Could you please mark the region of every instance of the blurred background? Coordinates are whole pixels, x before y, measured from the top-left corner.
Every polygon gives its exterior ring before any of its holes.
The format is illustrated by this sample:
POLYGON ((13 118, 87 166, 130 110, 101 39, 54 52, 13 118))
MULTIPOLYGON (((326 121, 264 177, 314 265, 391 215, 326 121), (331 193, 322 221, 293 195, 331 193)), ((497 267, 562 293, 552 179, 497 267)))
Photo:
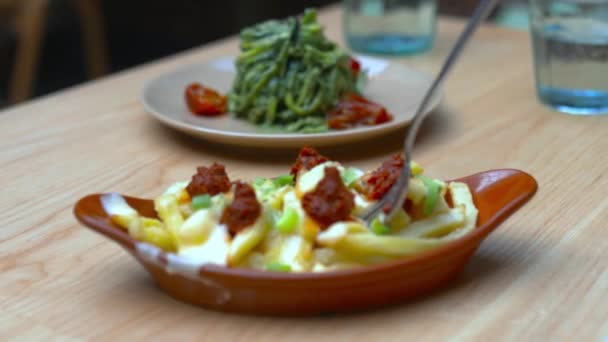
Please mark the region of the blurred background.
MULTIPOLYGON (((154 1, 132 0, 128 1, 106 0, 0 0, 0 107, 46 94, 156 59, 224 37, 235 34, 243 27, 267 18, 279 18, 299 13, 306 7, 318 7, 340 2, 333 0, 239 0, 205 1, 194 0, 154 1)), ((491 18, 496 24, 521 29, 527 29, 526 0, 505 0, 491 18)), ((466 16, 470 14, 477 0, 439 0, 440 13, 445 15, 466 16)))

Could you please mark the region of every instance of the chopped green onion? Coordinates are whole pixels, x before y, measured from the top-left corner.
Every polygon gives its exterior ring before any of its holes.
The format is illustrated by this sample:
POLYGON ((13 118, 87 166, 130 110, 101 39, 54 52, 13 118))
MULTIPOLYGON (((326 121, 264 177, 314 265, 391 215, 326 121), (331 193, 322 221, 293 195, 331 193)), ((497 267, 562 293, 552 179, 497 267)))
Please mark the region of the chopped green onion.
POLYGON ((293 185, 294 181, 294 179, 293 175, 289 174, 285 175, 282 175, 277 177, 273 179, 273 182, 275 186, 280 187, 287 185, 293 185))
POLYGON ((341 177, 344 184, 348 187, 349 187, 358 179, 364 174, 361 170, 354 168, 348 168, 342 172, 341 177))
POLYGON ((263 185, 265 183, 266 179, 262 177, 256 177, 255 179, 254 177, 252 184, 254 187, 258 187, 263 185))
POLYGON ((426 188, 426 193, 424 201, 423 210, 423 215, 427 216, 432 214, 438 201, 441 188, 440 184, 434 180, 424 176, 419 176, 423 182, 426 188))
POLYGON ((378 235, 385 235, 390 233, 390 228, 385 225, 381 222, 379 218, 375 218, 372 222, 370 227, 372 231, 373 232, 378 235))
POLYGON ((266 265, 266 270, 270 271, 279 272, 290 272, 291 270, 291 266, 289 265, 278 262, 271 262, 266 265))
POLYGON ((211 206, 211 196, 207 194, 202 194, 204 195, 199 195, 195 196, 192 198, 191 207, 195 210, 207 208, 211 206))
POLYGON ((300 219, 298 212, 292 208, 287 208, 282 214, 278 220, 276 226, 279 231, 283 233, 290 233, 294 231, 300 219))

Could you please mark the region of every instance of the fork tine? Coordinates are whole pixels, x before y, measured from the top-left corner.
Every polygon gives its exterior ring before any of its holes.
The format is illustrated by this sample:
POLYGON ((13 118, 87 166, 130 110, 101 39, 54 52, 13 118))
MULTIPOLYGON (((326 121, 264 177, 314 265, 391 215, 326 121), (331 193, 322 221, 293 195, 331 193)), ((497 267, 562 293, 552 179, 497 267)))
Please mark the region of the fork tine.
MULTIPOLYGON (((395 200, 402 196, 403 186, 403 172, 397 180, 385 195, 362 215, 360 216, 366 223, 370 224, 373 219, 381 213, 388 203, 389 204, 395 203, 395 200)), ((391 206, 391 210, 389 212, 389 217, 391 211, 395 210, 394 206, 391 206)))

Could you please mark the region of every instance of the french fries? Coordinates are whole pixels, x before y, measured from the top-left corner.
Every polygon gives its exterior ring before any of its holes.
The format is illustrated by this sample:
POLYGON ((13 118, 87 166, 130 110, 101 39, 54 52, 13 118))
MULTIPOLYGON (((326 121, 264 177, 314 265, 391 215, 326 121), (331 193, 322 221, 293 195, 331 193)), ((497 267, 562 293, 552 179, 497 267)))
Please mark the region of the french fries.
POLYGON ((195 212, 189 217, 179 226, 174 230, 177 242, 180 246, 195 246, 204 243, 217 224, 219 223, 219 220, 210 209, 203 209, 195 212))
POLYGON ((445 236, 461 226, 465 222, 464 207, 458 207, 453 209, 448 209, 448 211, 422 220, 417 221, 407 226, 396 234, 399 236, 409 238, 431 238, 445 236))
POLYGON ((102 203, 114 223, 125 229, 134 239, 152 244, 168 252, 175 253, 189 261, 197 263, 214 263, 227 266, 284 272, 319 272, 352 268, 415 255, 432 249, 460 237, 475 228, 478 214, 471 192, 466 184, 455 182, 448 183, 424 177, 422 167, 414 162, 407 196, 408 204, 386 225, 368 227, 355 217, 374 203, 365 193, 365 174, 358 169, 346 168, 335 162, 326 162, 306 172, 301 170, 296 183, 288 174, 276 179, 258 178, 251 183, 262 213, 254 222, 232 234, 221 219, 226 206, 236 199, 232 190, 206 198, 206 204, 193 204, 191 197, 186 190, 187 182, 178 182, 153 201, 159 219, 143 217, 117 194, 102 197, 102 203), (302 203, 303 195, 314 189, 324 176, 324 166, 338 167, 343 185, 354 194, 354 207, 348 220, 336 222, 328 227, 323 227, 308 214, 302 203))
POLYGON ((441 244, 441 242, 433 239, 412 238, 408 238, 396 236, 381 236, 373 234, 347 234, 331 247, 337 250, 346 252, 352 255, 373 256, 378 256, 399 257, 410 256, 428 250, 441 244))
POLYGON ((164 194, 154 200, 155 209, 159 217, 165 225, 167 229, 175 241, 179 244, 179 230, 184 222, 184 219, 179 209, 179 205, 176 197, 170 194, 164 194))
POLYGON ((454 206, 460 206, 464 208, 465 219, 463 225, 459 229, 444 237, 445 240, 452 240, 458 238, 467 233, 475 228, 477 222, 478 210, 475 206, 473 200, 472 195, 467 185, 463 183, 453 182, 449 184, 449 188, 454 206))
POLYGON ((365 257, 374 256, 378 256, 399 257, 412 255, 436 246, 441 243, 432 239, 427 239, 396 236, 382 236, 371 233, 365 226, 357 223, 336 223, 318 236, 317 243, 322 246, 331 248, 337 251, 352 255, 360 255, 365 257))
POLYGON ((139 240, 153 244, 167 251, 175 251, 176 247, 175 241, 169 232, 165 228, 163 223, 159 220, 140 216, 137 211, 128 205, 122 196, 115 194, 110 194, 101 198, 102 205, 109 214, 113 222, 127 230, 129 235, 139 240))
POLYGON ((247 228, 235 236, 230 245, 228 256, 228 262, 231 266, 237 264, 264 239, 270 227, 268 220, 265 216, 261 216, 252 227, 247 228))
POLYGON ((143 233, 142 240, 149 243, 157 246, 164 250, 169 251, 175 251, 176 246, 172 237, 159 220, 147 218, 142 218, 140 222, 141 222, 143 229, 143 233))

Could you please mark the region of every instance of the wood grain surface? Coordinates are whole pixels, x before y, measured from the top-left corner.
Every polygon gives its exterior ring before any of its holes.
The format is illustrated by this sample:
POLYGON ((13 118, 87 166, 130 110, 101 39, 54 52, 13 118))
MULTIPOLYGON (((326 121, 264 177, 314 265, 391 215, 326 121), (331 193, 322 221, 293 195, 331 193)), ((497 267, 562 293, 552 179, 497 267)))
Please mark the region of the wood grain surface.
MULTIPOLYGON (((454 287, 406 304, 355 315, 340 315, 301 319, 242 316, 209 311, 177 302, 158 290, 145 271, 114 243, 80 226, 70 212, 76 199, 88 193, 116 191, 140 197, 152 197, 176 180, 189 178, 196 166, 216 161, 226 164, 231 177, 267 176, 285 172, 296 151, 247 150, 214 145, 189 138, 160 125, 144 113, 137 99, 143 82, 175 67, 237 52, 237 40, 227 39, 0 112, 0 340, 15 338, 38 340, 149 340, 254 340, 309 341, 504 340, 519 341, 560 340, 603 341, 608 335, 608 174, 608 117, 573 117, 543 108, 535 98, 528 34, 486 26, 481 29, 446 84, 444 103, 425 123, 414 154, 433 177, 453 178, 492 168, 520 168, 536 176, 541 188, 532 201, 501 226, 482 246, 454 287)), ((361 145, 322 149, 323 153, 349 164, 369 169, 400 148, 401 132, 361 145)), ((403 63, 434 73, 464 24, 459 20, 442 18, 435 48, 429 54, 403 59, 403 63)), ((332 7, 320 15, 330 37, 342 41, 340 12, 332 7)))

